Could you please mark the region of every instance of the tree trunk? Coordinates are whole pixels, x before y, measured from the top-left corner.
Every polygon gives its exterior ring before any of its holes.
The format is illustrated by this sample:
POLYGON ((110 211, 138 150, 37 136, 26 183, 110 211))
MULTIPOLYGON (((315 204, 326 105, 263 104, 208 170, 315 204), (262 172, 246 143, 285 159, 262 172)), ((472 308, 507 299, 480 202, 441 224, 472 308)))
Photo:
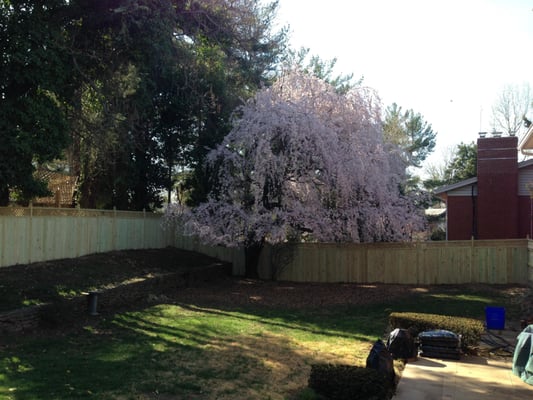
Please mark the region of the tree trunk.
POLYGON ((245 247, 245 275, 247 278, 251 278, 255 279, 259 278, 258 269, 258 264, 260 255, 262 250, 264 246, 264 240, 258 243, 254 243, 245 247))
POLYGON ((6 186, 0 186, 0 206, 8 206, 9 204, 9 188, 6 186))

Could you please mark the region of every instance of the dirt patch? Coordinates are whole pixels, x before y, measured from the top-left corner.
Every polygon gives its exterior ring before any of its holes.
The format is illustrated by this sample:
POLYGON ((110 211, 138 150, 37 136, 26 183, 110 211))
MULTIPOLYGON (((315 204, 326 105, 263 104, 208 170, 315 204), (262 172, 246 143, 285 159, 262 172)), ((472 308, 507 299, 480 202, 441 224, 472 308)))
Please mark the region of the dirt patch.
POLYGON ((277 282, 238 278, 229 278, 213 284, 186 288, 176 293, 173 299, 182 302, 191 302, 207 306, 217 305, 225 307, 245 307, 249 306, 280 307, 289 309, 316 308, 343 305, 347 306, 377 304, 406 297, 415 293, 420 289, 414 286, 375 284, 369 285, 365 284, 305 283, 277 282))
POLYGON ((0 311, 9 311, 17 308, 72 298, 89 291, 116 287, 120 285, 159 275, 184 271, 213 264, 219 261, 207 256, 192 252, 169 247, 164 249, 132 250, 118 251, 89 255, 72 259, 66 259, 0 268, 0 311))
MULTIPOLYGON (((441 286, 434 287, 428 286, 377 284, 312 284, 265 281, 235 277, 217 278, 215 282, 196 281, 178 285, 166 285, 170 290, 148 289, 147 293, 136 296, 134 301, 124 301, 119 308, 109 307, 103 311, 111 313, 138 308, 150 303, 165 302, 177 302, 228 308, 257 307, 281 307, 289 309, 314 308, 343 305, 349 306, 388 303, 423 293, 445 293, 450 295, 463 292, 466 286, 472 291, 492 293, 497 297, 505 296, 519 302, 526 298, 529 291, 527 287, 481 285, 441 286)), ((155 277, 171 274, 179 275, 193 269, 204 268, 220 261, 197 253, 171 248, 162 249, 118 251, 56 261, 0 268, 0 313, 36 304, 60 302, 79 297, 91 290, 113 290, 118 287, 134 287, 133 283, 155 277)))

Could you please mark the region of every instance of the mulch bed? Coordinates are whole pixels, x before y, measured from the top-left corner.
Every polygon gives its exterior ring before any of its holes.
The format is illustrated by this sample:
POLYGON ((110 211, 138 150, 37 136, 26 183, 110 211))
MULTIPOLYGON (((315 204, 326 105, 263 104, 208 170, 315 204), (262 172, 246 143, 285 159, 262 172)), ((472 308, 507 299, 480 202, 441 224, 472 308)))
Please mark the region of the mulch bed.
MULTIPOLYGON (((174 286, 170 285, 162 292, 157 289, 150 290, 143 296, 139 296, 130 304, 121 304, 120 308, 108 307, 103 312, 109 313, 139 308, 157 302, 183 302, 204 306, 216 306, 228 308, 254 307, 283 307, 289 309, 316 308, 343 305, 352 306, 384 303, 398 300, 423 292, 455 293, 464 290, 464 286, 430 286, 373 284, 325 284, 278 282, 232 277, 218 277, 215 282, 199 279, 174 286)), ((21 303, 22 299, 36 297, 47 302, 60 302, 65 300, 57 295, 57 287, 85 288, 91 286, 103 290, 123 285, 127 292, 127 282, 142 278, 168 274, 179 274, 195 268, 200 268, 217 263, 215 259, 192 252, 171 248, 164 249, 119 251, 86 256, 74 259, 14 266, 0 269, 0 298, 9 299, 14 304, 21 303)), ((533 299, 529 287, 476 285, 468 285, 469 289, 513 297, 518 302, 529 305, 533 299)), ((524 313, 533 308, 523 307, 524 313)))

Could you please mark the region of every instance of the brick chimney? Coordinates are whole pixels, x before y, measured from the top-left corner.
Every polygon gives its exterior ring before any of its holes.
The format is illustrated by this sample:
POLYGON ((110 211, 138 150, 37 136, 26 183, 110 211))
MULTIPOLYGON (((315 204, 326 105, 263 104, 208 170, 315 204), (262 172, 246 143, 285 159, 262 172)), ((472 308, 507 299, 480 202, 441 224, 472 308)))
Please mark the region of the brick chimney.
POLYGON ((508 136, 502 137, 494 134, 490 137, 480 137, 477 142, 478 150, 477 171, 478 185, 477 208, 477 239, 509 239, 518 237, 518 153, 517 149, 518 141, 516 136, 508 136))

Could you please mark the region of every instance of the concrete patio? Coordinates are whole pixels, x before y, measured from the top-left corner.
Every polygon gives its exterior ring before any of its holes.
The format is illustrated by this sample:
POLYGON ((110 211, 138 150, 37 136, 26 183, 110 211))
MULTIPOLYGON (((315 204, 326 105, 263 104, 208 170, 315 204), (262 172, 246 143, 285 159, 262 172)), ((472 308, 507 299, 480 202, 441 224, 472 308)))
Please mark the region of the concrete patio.
MULTIPOLYGON (((512 353, 509 357, 493 356, 484 357, 464 355, 459 361, 420 357, 415 361, 408 363, 403 372, 393 400, 461 400, 496 399, 515 400, 533 398, 533 386, 527 384, 512 373, 512 353)), ((516 342, 516 336, 521 332, 506 330, 497 333, 514 345, 516 342)))

